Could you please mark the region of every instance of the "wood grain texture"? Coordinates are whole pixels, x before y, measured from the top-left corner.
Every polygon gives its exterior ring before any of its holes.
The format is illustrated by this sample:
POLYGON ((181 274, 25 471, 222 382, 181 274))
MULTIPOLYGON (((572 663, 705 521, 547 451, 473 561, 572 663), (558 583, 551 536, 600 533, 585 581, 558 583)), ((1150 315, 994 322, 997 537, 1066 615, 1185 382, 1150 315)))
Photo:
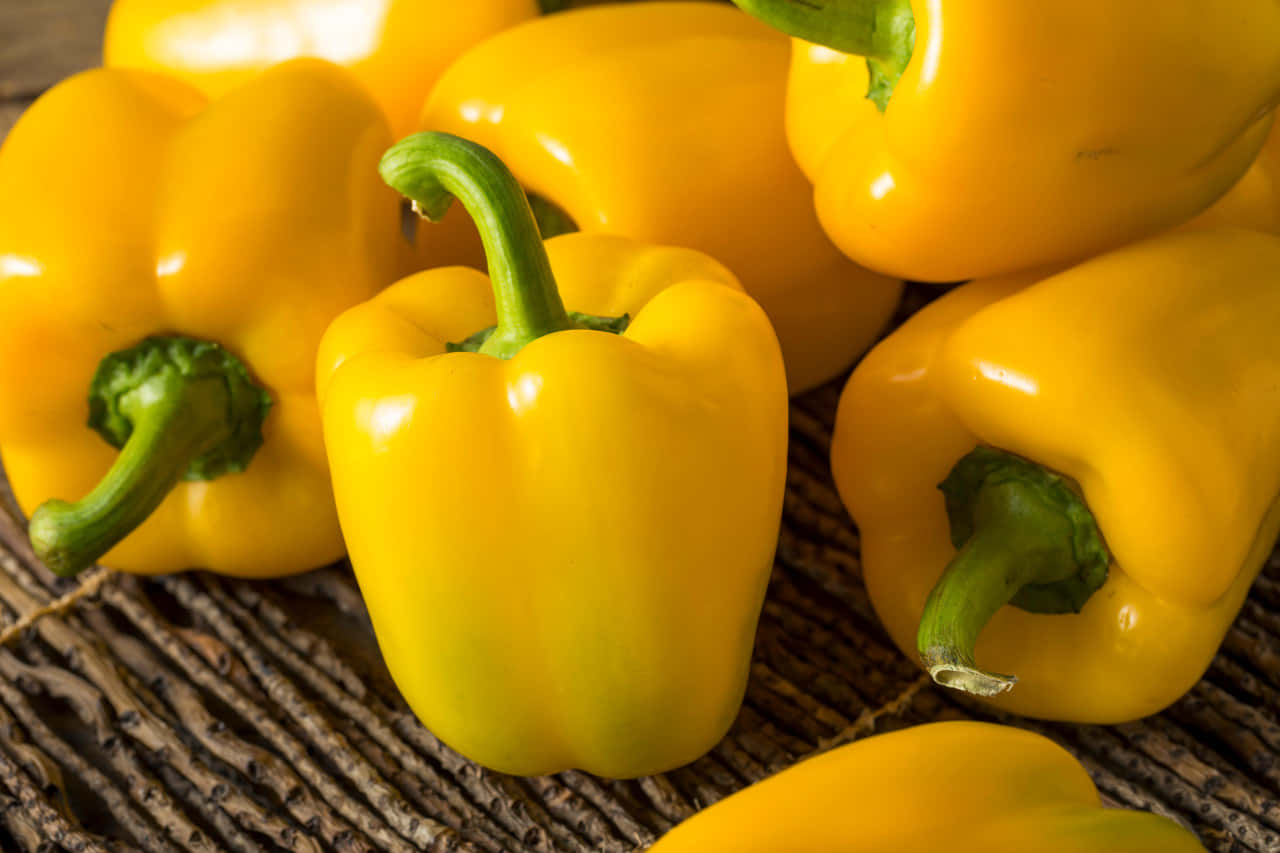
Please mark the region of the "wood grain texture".
MULTIPOLYGON (((118 574, 70 613, 43 618, 0 656, 0 673, 12 684, 0 691, 0 748, 15 758, 7 769, 0 760, 0 784, 12 784, 11 839, 42 825, 65 839, 118 842, 144 849, 638 851, 687 815, 818 750, 882 731, 937 719, 987 719, 1040 731, 1067 746, 1090 769, 1108 805, 1157 811, 1192 826, 1213 851, 1280 851, 1280 727, 1274 713, 1280 684, 1275 613, 1280 602, 1280 559, 1274 558, 1206 678, 1171 710, 1143 722, 1113 727, 1048 724, 1005 716, 930 684, 891 644, 875 621, 858 579, 857 534, 836 498, 824 460, 838 386, 830 385, 798 399, 793 407, 791 468, 779 555, 760 626, 746 701, 731 734, 705 758, 660 777, 616 783, 575 772, 537 779, 504 777, 475 766, 436 740, 402 703, 378 657, 351 574, 344 564, 285 582, 248 583, 195 574, 146 581, 118 574), (53 700, 77 710, 77 726, 41 727, 30 707, 53 700), (101 775, 89 791, 57 780, 84 779, 83 759, 101 775), (86 731, 91 735, 77 751, 68 746, 86 731)), ((0 519, 0 610, 8 622, 76 586, 48 575, 33 559, 10 504, 0 519)))
POLYGON ((0 4, 0 100, 35 96, 69 74, 101 63, 101 39, 110 0, 3 0, 0 4))
MULTIPOLYGON (((1108 805, 1155 811, 1190 825, 1215 853, 1280 850, 1280 558, 1274 555, 1204 680, 1172 708, 1148 721, 1113 727, 1046 724, 1004 716, 932 685, 894 648, 878 624, 860 582, 858 535, 835 494, 826 462, 839 383, 832 383, 794 400, 783 528, 742 712, 727 738, 702 760, 662 776, 619 782, 573 772, 521 780, 478 768, 434 738, 404 705, 384 668, 349 568, 342 564, 283 581, 250 583, 197 574, 145 581, 115 574, 56 614, 42 617, 0 649, 0 850, 218 851, 638 851, 694 811, 832 744, 931 720, 983 718, 1040 731, 1068 747, 1088 767, 1108 805)), ((63 76, 96 63, 106 0, 0 0, 0 136, 34 97, 63 76)), ((0 477, 0 630, 78 588, 47 573, 32 557, 15 509, 0 477)), ((927 300, 933 291, 915 288, 898 319, 927 300)))

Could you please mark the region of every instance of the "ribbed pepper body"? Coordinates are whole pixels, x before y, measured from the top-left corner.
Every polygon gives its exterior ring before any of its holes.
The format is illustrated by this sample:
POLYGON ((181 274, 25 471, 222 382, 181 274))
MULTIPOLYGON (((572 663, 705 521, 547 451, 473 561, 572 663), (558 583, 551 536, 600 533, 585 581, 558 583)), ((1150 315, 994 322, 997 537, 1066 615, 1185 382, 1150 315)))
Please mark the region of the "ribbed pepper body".
POLYGON ((423 99, 444 69, 467 48, 491 34, 539 14, 534 0, 263 0, 116 0, 109 15, 104 48, 106 65, 150 69, 179 77, 212 97, 218 97, 272 64, 303 56, 322 58, 347 67, 367 88, 384 111, 396 137, 410 132, 423 99))
POLYGON ((787 38, 725 5, 706 3, 641 3, 572 11, 529 22, 498 35, 468 52, 443 75, 423 111, 420 127, 471 137, 502 157, 526 188, 563 208, 581 230, 619 234, 651 243, 686 246, 705 252, 727 265, 768 314, 781 342, 792 393, 812 387, 845 369, 883 327, 897 303, 901 282, 869 273, 846 260, 822 232, 811 204, 809 187, 787 151, 783 120, 788 55, 787 38))
POLYGON ((796 158, 814 185, 818 214, 830 237, 855 261, 887 274, 932 281, 959 281, 1078 260, 1176 225, 1212 204, 1245 172, 1267 134, 1280 90, 1280 7, 1269 0, 1253 0, 1217 10, 1189 0, 1156 4, 1099 0, 1027 3, 1020 0, 914 2, 915 40, 905 72, 896 84, 883 115, 866 98, 868 75, 864 59, 801 41, 795 42, 788 105, 789 138, 796 158))
POLYGON ((317 362, 327 441, 343 530, 384 657, 405 698, 432 732, 466 756, 504 772, 535 776, 572 767, 615 778, 651 774, 691 761, 719 741, 737 713, 777 536, 786 464, 787 402, 781 358, 767 320, 723 266, 692 250, 646 247, 618 237, 572 233, 546 242, 565 305, 575 311, 632 318, 623 334, 571 329, 538 337, 508 360, 444 347, 494 323, 493 297, 485 275, 457 267, 419 273, 338 318, 326 336, 317 362))
POLYGON ((971 282, 930 305, 873 350, 853 374, 838 409, 832 452, 836 485, 860 529, 865 580, 877 612, 900 647, 914 658, 916 629, 926 597, 955 553, 938 485, 961 457, 978 445, 991 445, 1043 465, 1077 484, 1113 556, 1108 579, 1077 614, 1035 614, 1008 605, 1000 609, 978 637, 977 656, 991 670, 1018 675, 1014 689, 994 701, 1010 710, 1033 716, 1107 724, 1160 711, 1192 686, 1208 665, 1280 531, 1280 354, 1273 332, 1280 305, 1274 270, 1280 269, 1280 240, 1239 229, 1175 233, 1113 252, 1039 281, 1033 275, 971 282))
POLYGON ((6 472, 22 508, 29 513, 46 498, 78 499, 97 483, 119 452, 85 425, 90 382, 101 358, 152 335, 177 333, 220 343, 241 358, 274 400, 264 426, 265 442, 245 473, 179 484, 147 521, 103 559, 108 566, 151 574, 198 566, 255 577, 300 571, 338 558, 343 552, 322 443, 314 386, 314 357, 320 337, 332 317, 394 279, 399 267, 398 199, 377 179, 376 162, 390 140, 384 119, 364 91, 339 68, 316 60, 299 60, 273 70, 213 105, 180 81, 147 72, 94 69, 59 84, 26 112, 0 149, 0 443, 6 472))

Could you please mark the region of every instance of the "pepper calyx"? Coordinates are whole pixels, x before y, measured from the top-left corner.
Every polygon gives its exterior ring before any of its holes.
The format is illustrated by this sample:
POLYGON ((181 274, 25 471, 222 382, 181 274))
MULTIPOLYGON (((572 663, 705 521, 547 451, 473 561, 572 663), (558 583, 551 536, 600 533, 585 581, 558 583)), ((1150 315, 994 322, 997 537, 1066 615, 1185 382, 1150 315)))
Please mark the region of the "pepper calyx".
POLYGON ((788 35, 850 54, 866 57, 870 78, 867 96, 883 113, 887 108, 889 100, 914 51, 915 19, 909 0, 732 0, 735 4, 746 12, 788 35))
POLYGON ((100 362, 90 385, 88 425, 114 447, 123 448, 132 434, 139 411, 163 387, 175 379, 191 384, 208 378, 225 382, 227 404, 225 437, 189 462, 182 476, 183 481, 211 480, 225 474, 243 472, 263 442, 262 426, 272 405, 271 395, 255 383, 244 363, 217 343, 183 337, 151 336, 132 348, 111 353, 100 362))
POLYGON ((867 99, 872 101, 882 114, 886 111, 890 99, 914 52, 915 34, 915 19, 907 2, 888 7, 879 19, 881 27, 890 34, 884 38, 896 47, 886 56, 868 56, 866 60, 869 77, 867 99))
POLYGON ((1071 527, 1070 549, 1072 562, 1079 570, 1063 579, 1046 583, 1029 583, 1020 588, 1009 603, 1033 613, 1078 613, 1091 595, 1105 583, 1108 575, 1110 555, 1091 511, 1065 478, 1021 457, 991 447, 978 447, 959 461, 938 488, 944 494, 952 544, 960 550, 974 534, 977 524, 976 511, 978 493, 985 488, 995 488, 1005 483, 1017 483, 1027 489, 1033 489, 1046 506, 1061 513, 1071 527))
MULTIPOLYGON (((610 317, 570 311, 568 315, 577 328, 616 334, 622 334, 630 324, 630 314, 610 317)), ((446 352, 480 352, 497 327, 491 326, 469 336, 461 342, 448 342, 445 346, 446 352)))
POLYGON ((122 452, 90 493, 75 503, 52 498, 39 506, 31 516, 27 534, 38 557, 55 573, 70 577, 90 565, 145 521, 180 480, 207 480, 244 470, 263 442, 262 426, 273 402, 266 391, 253 382, 244 363, 215 343, 179 337, 149 337, 134 347, 107 355, 99 364, 89 390, 89 426, 122 452))

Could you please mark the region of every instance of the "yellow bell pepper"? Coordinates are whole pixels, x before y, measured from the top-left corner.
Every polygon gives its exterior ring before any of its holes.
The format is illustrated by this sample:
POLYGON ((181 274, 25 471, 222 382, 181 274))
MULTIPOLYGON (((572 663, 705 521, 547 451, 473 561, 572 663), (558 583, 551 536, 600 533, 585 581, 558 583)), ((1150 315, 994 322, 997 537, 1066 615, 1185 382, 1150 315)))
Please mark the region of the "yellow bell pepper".
POLYGON ((1111 253, 1038 281, 1030 274, 970 283, 930 305, 873 350, 851 376, 838 409, 831 451, 836 484, 861 533, 863 571, 869 595, 895 642, 910 655, 920 654, 937 681, 984 695, 1018 714, 1082 722, 1115 723, 1155 713, 1179 698, 1205 671, 1280 531, 1280 351, 1274 327, 1280 315, 1280 238, 1227 229, 1176 232, 1111 253))
POLYGON ((400 249, 399 199, 379 181, 375 165, 391 138, 378 108, 344 70, 318 60, 299 60, 276 67, 208 108, 202 95, 178 80, 147 72, 100 69, 78 74, 47 92, 23 115, 0 149, 0 452, 18 501, 32 517, 31 538, 49 567, 68 574, 99 558, 114 568, 151 574, 198 566, 236 575, 265 576, 301 571, 340 558, 343 548, 329 482, 314 387, 314 360, 320 337, 332 318, 395 278, 400 249), (86 496, 78 505, 42 500, 86 496))
POLYGON ((1219 226, 1235 226, 1280 235, 1280 121, 1273 125, 1263 149, 1244 177, 1224 196, 1213 205, 1188 223, 1186 227, 1201 229, 1219 226))
POLYGON ((737 4, 796 37, 788 102, 788 133, 794 155, 813 183, 819 217, 834 241, 855 261, 887 274, 928 281, 957 281, 1076 261, 1183 223, 1225 193, 1244 173, 1265 139, 1280 92, 1280 6, 1271 0, 1244 0, 1213 11, 1197 0, 1118 4, 1109 0, 809 0, 734 0, 737 4))
POLYGON ((724 4, 684 2, 605 6, 553 15, 514 27, 469 50, 442 76, 423 111, 420 128, 460 134, 485 145, 505 161, 526 188, 565 212, 575 228, 702 250, 728 266, 770 318, 780 340, 792 394, 813 387, 846 369, 884 326, 898 302, 902 283, 867 272, 845 259, 823 233, 812 207, 810 188, 788 152, 782 119, 788 58, 788 39, 724 4))
POLYGON ((907 853, 945 849, 967 853, 1204 853, 1194 835, 1171 820, 1149 813, 1101 808, 1100 798, 1087 772, 1068 752, 1047 738, 1024 730, 978 722, 956 721, 924 725, 862 740, 803 761, 720 802, 680 824, 650 848, 650 853, 907 853))
POLYGON ((268 66, 298 56, 318 57, 346 66, 366 86, 383 109, 397 138, 412 131, 421 104, 442 71, 462 52, 485 37, 540 13, 535 0, 246 0, 114 0, 107 22, 103 56, 107 65, 164 71, 186 81, 212 97, 219 97, 268 66))
POLYGON ((695 759, 719 741, 735 717, 743 694, 755 630, 776 545, 786 468, 787 400, 782 359, 766 317, 722 265, 693 250, 649 247, 618 236, 571 234, 542 243, 520 186, 491 152, 455 136, 428 133, 410 137, 387 153, 382 170, 388 181, 435 219, 456 195, 478 223, 489 259, 492 283, 474 269, 454 268, 420 272, 337 318, 322 342, 317 365, 326 440, 343 530, 384 658, 406 700, 431 730, 463 755, 502 772, 532 775, 578 767, 603 776, 628 777, 659 772, 695 759), (594 314, 567 314, 556 286, 568 305, 594 314))

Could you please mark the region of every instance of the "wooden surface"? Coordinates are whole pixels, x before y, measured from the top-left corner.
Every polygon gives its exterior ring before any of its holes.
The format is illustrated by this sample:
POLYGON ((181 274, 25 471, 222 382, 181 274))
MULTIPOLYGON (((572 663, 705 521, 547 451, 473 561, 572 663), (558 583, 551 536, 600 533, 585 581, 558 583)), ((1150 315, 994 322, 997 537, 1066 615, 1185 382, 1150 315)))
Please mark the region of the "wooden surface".
MULTIPOLYGON (((728 739, 694 765, 654 778, 617 783, 573 772, 541 779, 516 779, 478 769, 437 742, 404 707, 383 668, 349 570, 341 565, 286 581, 247 583, 194 574, 149 581, 97 571, 74 582, 56 581, 32 560, 11 503, 0 487, 0 610, 0 653, 0 850, 334 850, 635 851, 691 812, 828 745, 928 720, 962 718, 995 719, 1041 731, 1068 747, 1090 770, 1108 804, 1154 810, 1193 827, 1212 851, 1280 851, 1280 559, 1274 556, 1205 678, 1189 695, 1158 717, 1116 728, 1046 724, 1002 717, 930 684, 887 640, 859 583, 858 536, 834 493, 827 467, 828 441, 839 385, 834 383, 795 400, 784 526, 743 710, 728 739)), ((0 137, 34 96, 70 72, 97 62, 105 0, 0 0, 0 137)), ((908 305, 919 306, 930 291, 914 289, 908 305)))

